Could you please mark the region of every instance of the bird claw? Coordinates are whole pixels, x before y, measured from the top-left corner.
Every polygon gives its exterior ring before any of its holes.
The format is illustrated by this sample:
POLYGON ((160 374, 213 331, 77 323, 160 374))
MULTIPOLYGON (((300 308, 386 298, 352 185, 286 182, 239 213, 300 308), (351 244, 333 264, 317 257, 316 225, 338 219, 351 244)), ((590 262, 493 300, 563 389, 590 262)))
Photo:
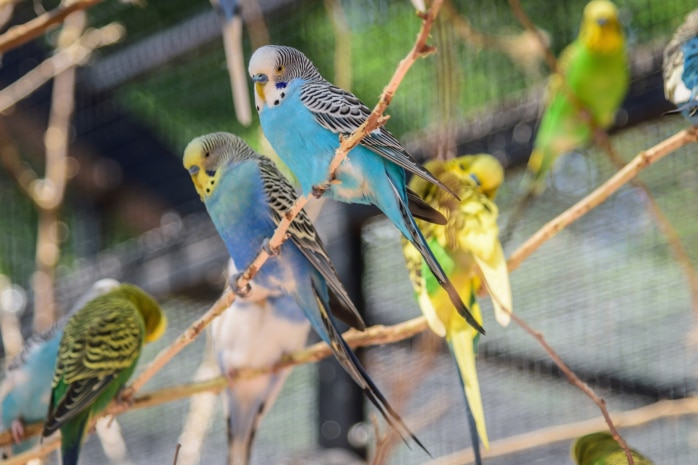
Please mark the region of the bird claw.
POLYGON ((312 187, 312 195, 318 199, 323 196, 326 190, 327 190, 327 186, 325 185, 315 185, 313 186, 312 187))
POLYGON ((251 290, 251 286, 249 282, 242 288, 238 287, 237 283, 243 273, 237 273, 232 275, 229 281, 229 285, 233 293, 237 296, 242 298, 246 297, 250 294, 251 290))
POLYGON ((24 425, 21 419, 16 419, 12 421, 11 427, 12 437, 15 444, 18 444, 23 441, 25 436, 24 425))
POLYGON ((280 247, 277 246, 273 247, 270 242, 269 238, 265 238, 262 244, 262 248, 270 257, 274 257, 279 255, 280 253, 280 247))
POLYGON ((134 405, 134 399, 133 390, 129 389, 122 389, 119 394, 115 399, 115 403, 120 406, 123 406, 129 409, 134 405))

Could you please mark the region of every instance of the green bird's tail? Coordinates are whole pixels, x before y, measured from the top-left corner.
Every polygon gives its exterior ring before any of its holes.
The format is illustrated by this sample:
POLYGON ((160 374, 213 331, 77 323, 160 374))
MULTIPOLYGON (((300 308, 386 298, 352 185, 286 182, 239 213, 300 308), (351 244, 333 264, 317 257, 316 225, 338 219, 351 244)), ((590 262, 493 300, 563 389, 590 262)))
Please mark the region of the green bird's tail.
POLYGON ((61 445, 62 465, 77 465, 81 448, 90 417, 90 409, 88 409, 61 427, 61 445))

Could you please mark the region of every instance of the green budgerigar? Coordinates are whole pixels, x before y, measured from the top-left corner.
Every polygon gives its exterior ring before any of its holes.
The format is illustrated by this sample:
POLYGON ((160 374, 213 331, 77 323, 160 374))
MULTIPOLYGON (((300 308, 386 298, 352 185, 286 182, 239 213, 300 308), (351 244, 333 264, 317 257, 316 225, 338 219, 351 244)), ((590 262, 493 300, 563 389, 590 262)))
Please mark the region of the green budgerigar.
POLYGON ((116 396, 134 371, 144 343, 156 340, 163 334, 166 327, 166 318, 160 307, 154 299, 138 287, 128 284, 122 284, 112 291, 90 301, 69 319, 61 339, 52 384, 50 403, 42 435, 45 437, 61 429, 62 465, 76 465, 84 436, 92 418, 105 409, 116 396))
POLYGON ((521 189, 522 201, 509 219, 508 234, 530 200, 544 191, 548 173, 561 155, 583 147, 592 141, 594 128, 607 129, 613 124, 614 116, 626 95, 629 85, 629 73, 623 28, 618 16, 618 10, 612 2, 607 0, 593 0, 585 6, 578 38, 563 50, 558 63, 558 73, 552 75, 548 84, 545 106, 521 189))
MULTIPOLYGON (((598 432, 583 436, 577 439, 572 447, 572 455, 577 465, 627 465, 628 461, 625 452, 609 432, 598 432)), ((635 465, 654 465, 654 463, 635 450, 631 449, 632 455, 635 465)))
MULTIPOLYGON (((446 225, 438 225, 418 220, 417 224, 438 260, 479 323, 483 321, 476 295, 483 284, 492 297, 496 320, 503 326, 509 324, 512 299, 506 261, 498 236, 497 216, 498 210, 493 199, 504 178, 504 170, 496 157, 486 154, 459 157, 447 161, 433 160, 423 165, 460 198, 459 200, 418 177, 413 177, 409 186, 432 207, 436 209, 448 219, 446 225)), ((475 362, 480 334, 462 319, 449 303, 448 296, 438 284, 419 254, 411 244, 404 240, 403 250, 409 274, 420 307, 432 331, 445 339, 454 356, 464 391, 469 425, 476 463, 481 464, 479 442, 489 449, 489 444, 475 362)))

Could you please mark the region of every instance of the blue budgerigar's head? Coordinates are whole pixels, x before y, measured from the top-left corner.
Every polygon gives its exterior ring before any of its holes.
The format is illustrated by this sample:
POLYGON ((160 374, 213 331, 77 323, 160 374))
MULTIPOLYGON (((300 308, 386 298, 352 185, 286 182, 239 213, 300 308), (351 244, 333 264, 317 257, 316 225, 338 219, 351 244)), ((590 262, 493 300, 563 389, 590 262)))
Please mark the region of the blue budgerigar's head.
POLYGON ((254 83, 256 107, 258 111, 262 111, 265 106, 273 107, 279 105, 287 95, 286 89, 291 82, 296 79, 307 81, 324 80, 315 66, 303 53, 296 49, 288 46, 267 45, 256 50, 250 59, 248 71, 254 83))

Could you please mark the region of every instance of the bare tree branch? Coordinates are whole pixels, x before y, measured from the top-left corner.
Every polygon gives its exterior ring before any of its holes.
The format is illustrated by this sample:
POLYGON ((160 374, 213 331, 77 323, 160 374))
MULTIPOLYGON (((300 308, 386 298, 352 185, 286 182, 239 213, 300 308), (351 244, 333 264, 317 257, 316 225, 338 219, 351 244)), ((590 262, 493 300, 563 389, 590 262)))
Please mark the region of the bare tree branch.
MULTIPOLYGON (((47 129, 44 138, 46 153, 45 175, 43 179, 35 183, 34 198, 39 210, 37 239, 36 244, 36 269, 32 278, 34 302, 33 330, 38 333, 47 329, 55 322, 54 271, 60 256, 59 221, 59 210, 63 201, 67 177, 67 164, 70 129, 70 123, 74 109, 75 83, 75 68, 71 67, 56 75, 53 83, 51 107, 47 129)), ((65 50, 79 38, 85 26, 86 18, 85 12, 79 10, 66 18, 65 23, 58 37, 58 50, 65 50)))
POLYGON ((102 28, 89 30, 78 40, 49 58, 17 80, 0 91, 0 113, 4 112, 29 95, 57 75, 73 67, 84 64, 95 49, 115 43, 123 38, 125 32, 124 27, 117 23, 112 23, 102 28))
POLYGON ((33 19, 21 25, 14 26, 0 36, 0 53, 4 53, 25 43, 37 37, 45 32, 51 27, 60 23, 72 13, 89 8, 101 2, 103 0, 74 0, 70 2, 63 2, 60 6, 33 19))
POLYGON ((611 195, 641 171, 662 158, 685 145, 698 141, 698 127, 692 127, 681 131, 656 145, 640 153, 606 182, 567 210, 546 224, 517 249, 508 259, 508 267, 510 272, 518 268, 524 260, 534 252, 544 243, 553 237, 570 224, 578 219, 603 202, 611 195))

